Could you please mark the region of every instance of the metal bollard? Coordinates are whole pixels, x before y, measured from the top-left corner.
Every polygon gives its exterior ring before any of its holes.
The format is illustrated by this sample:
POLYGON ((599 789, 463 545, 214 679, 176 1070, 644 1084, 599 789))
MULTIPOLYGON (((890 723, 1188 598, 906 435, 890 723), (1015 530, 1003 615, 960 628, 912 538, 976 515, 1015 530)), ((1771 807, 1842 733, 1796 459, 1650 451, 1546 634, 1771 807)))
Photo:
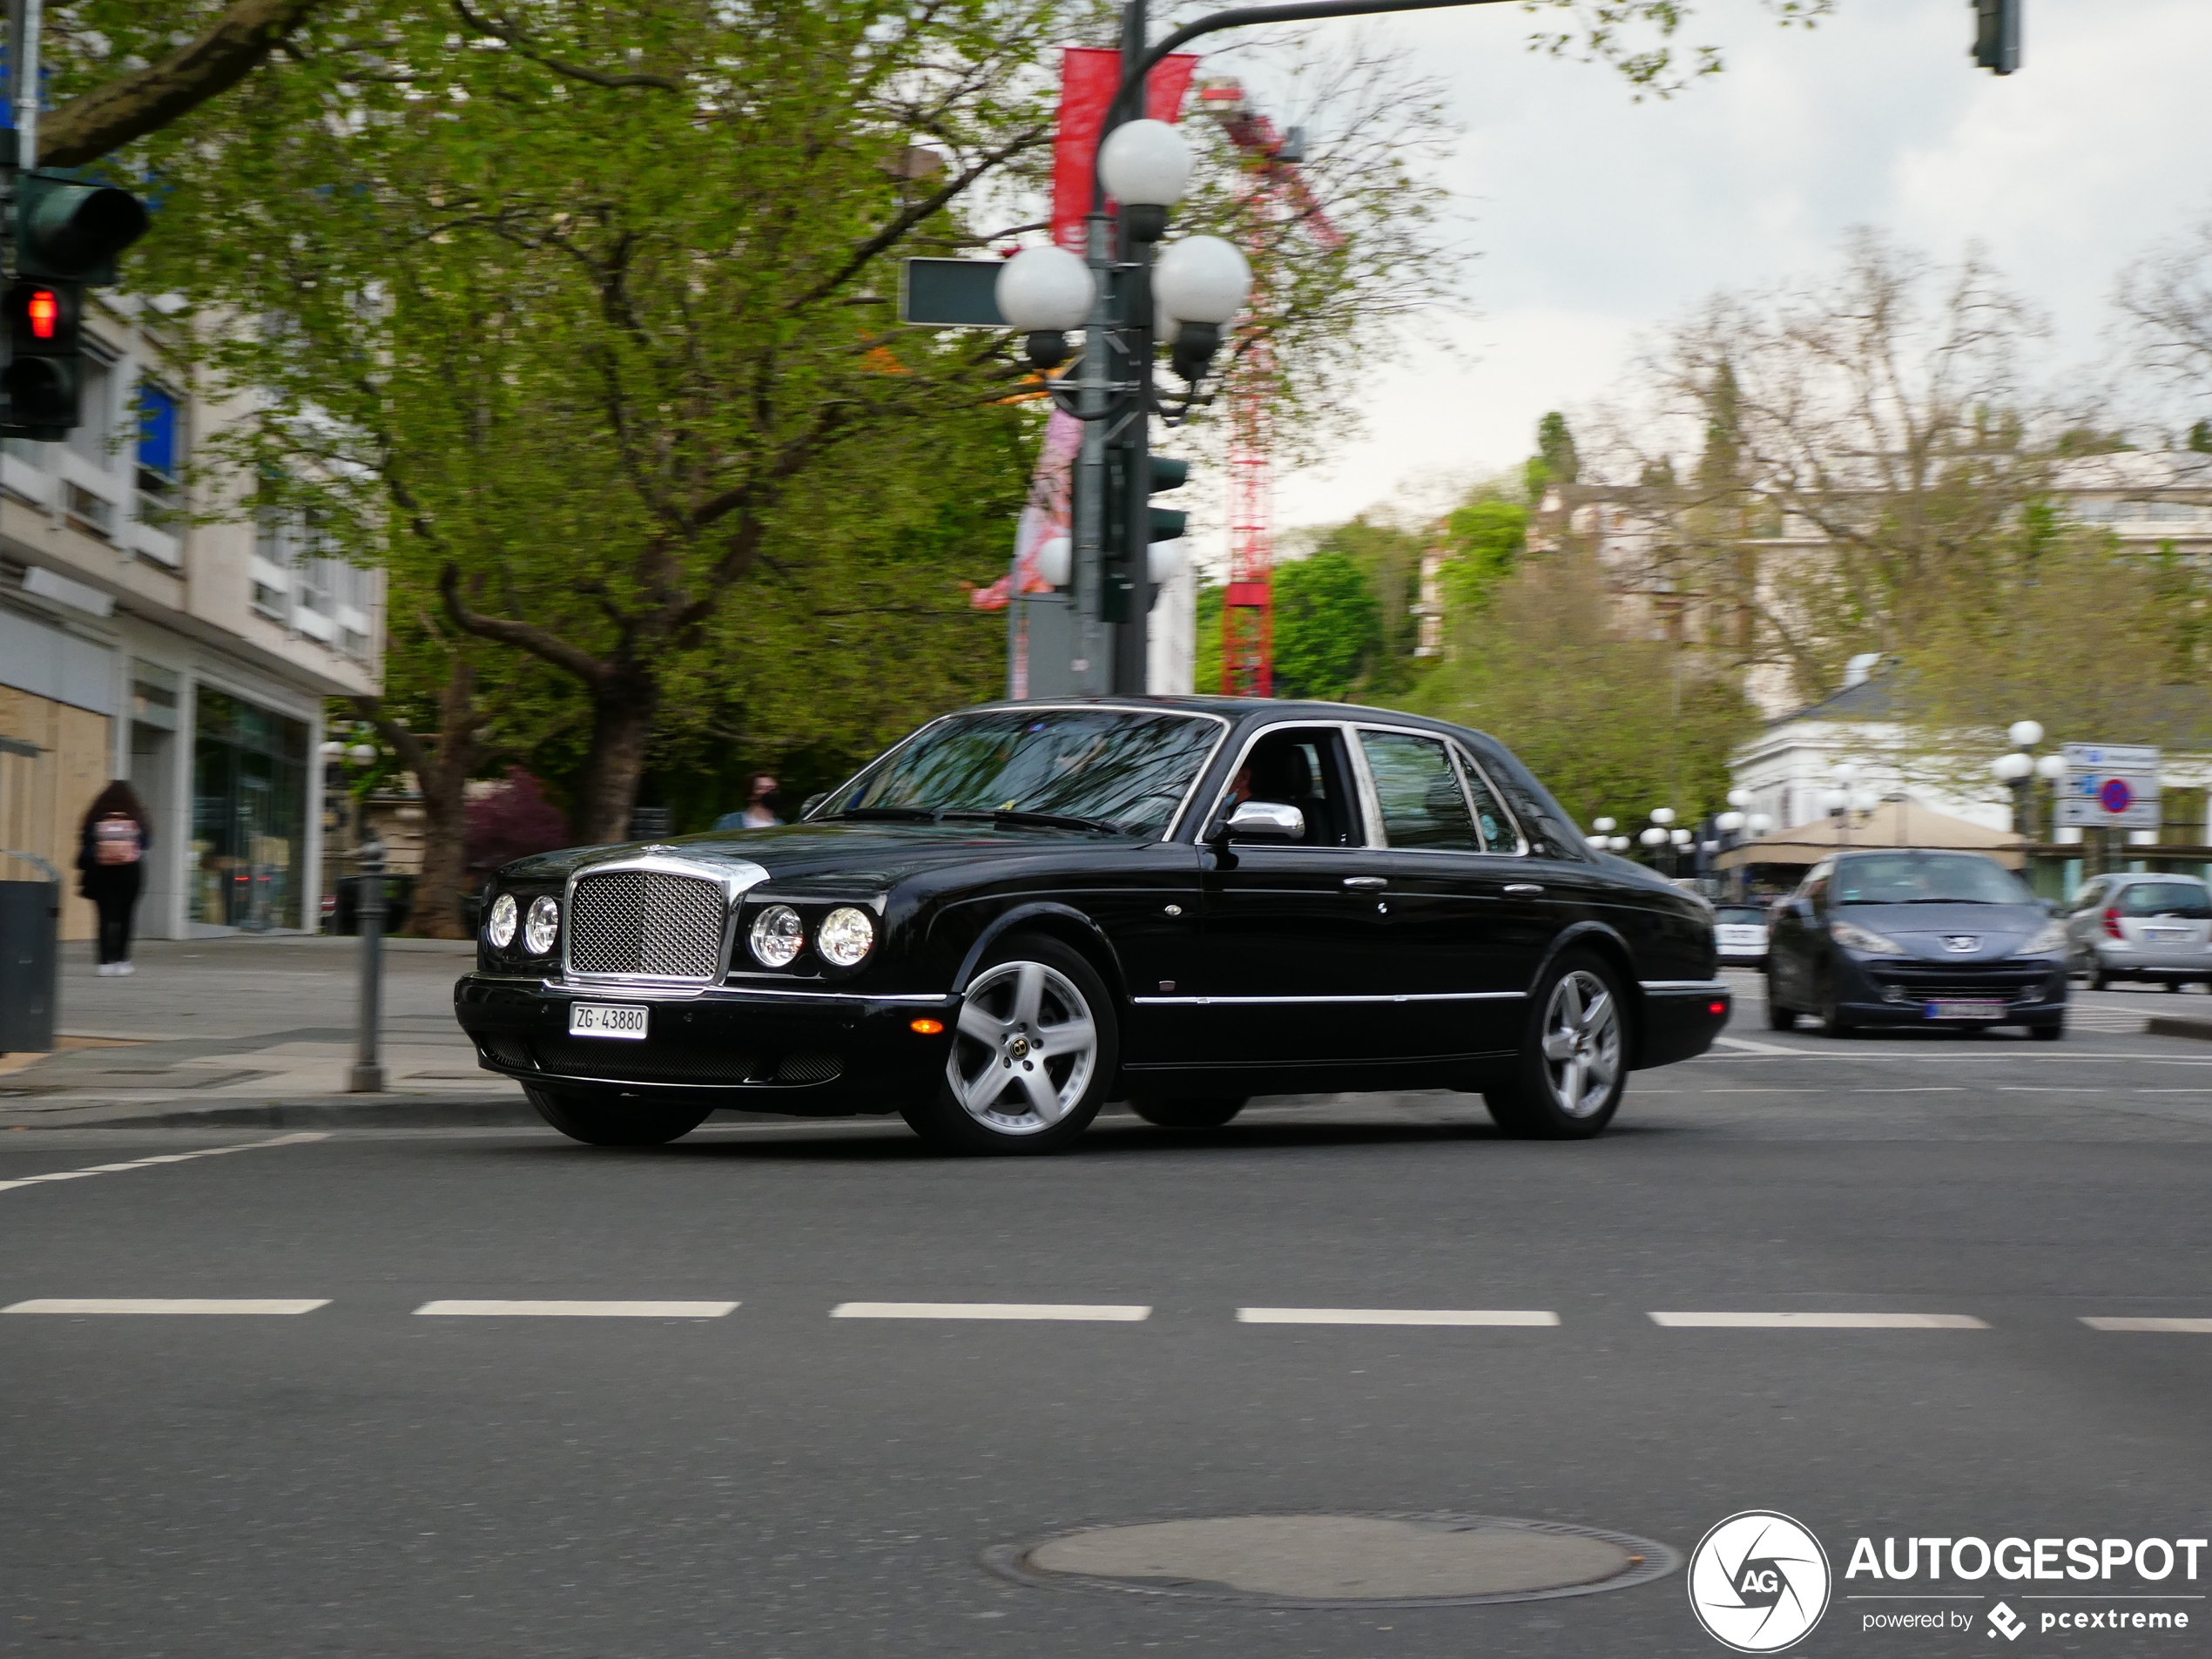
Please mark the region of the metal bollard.
POLYGON ((358 1093, 384 1092, 385 1073, 380 1059, 381 939, 385 913, 384 874, 386 849, 381 841, 371 838, 361 845, 359 854, 360 887, 356 914, 361 942, 359 1034, 357 1058, 352 1070, 349 1091, 358 1093))

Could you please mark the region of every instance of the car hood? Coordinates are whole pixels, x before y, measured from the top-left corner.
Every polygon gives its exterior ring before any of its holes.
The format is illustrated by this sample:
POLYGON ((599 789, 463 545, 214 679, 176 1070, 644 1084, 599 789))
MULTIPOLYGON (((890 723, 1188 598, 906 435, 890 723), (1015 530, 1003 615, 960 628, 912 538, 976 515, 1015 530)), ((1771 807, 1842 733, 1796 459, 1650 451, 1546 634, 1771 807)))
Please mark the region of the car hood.
POLYGON ((2047 926, 2050 919, 2040 906, 1957 903, 1878 905, 1850 904, 1838 907, 1838 917, 1891 938, 1918 956, 1935 961, 1962 962, 1998 959, 2013 954, 2047 926), (1973 949, 1952 949, 1946 941, 1966 938, 1976 941, 1973 949))
POLYGON ((651 851, 706 865, 765 869, 775 892, 816 891, 826 895, 878 893, 916 874, 995 856, 1063 853, 1079 847, 1096 852, 1134 849, 1150 844, 1133 839, 1049 829, 998 828, 988 825, 828 821, 560 850, 516 860, 498 872, 502 881, 561 881, 582 869, 651 851))

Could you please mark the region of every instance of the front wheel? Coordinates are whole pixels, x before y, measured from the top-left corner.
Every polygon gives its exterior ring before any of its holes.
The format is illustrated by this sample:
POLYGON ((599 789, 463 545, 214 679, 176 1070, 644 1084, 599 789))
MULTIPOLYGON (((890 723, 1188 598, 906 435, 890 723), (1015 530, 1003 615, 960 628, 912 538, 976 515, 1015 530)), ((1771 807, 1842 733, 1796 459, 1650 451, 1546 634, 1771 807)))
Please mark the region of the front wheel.
POLYGON ((711 1108, 664 1104, 604 1093, 525 1086, 526 1096, 548 1123, 572 1139, 598 1146, 643 1146, 664 1144, 688 1134, 709 1116, 711 1108))
POLYGON ((1766 977, 1766 1016, 1768 1027, 1770 1030, 1784 1032, 1796 1030, 1799 1016, 1796 1011, 1783 1005, 1778 1000, 1773 977, 1770 972, 1766 977))
POLYGON ((2033 1041, 2055 1042, 2062 1039, 2065 1034, 2065 1026, 2061 1023, 2048 1023, 2030 1028, 2033 1041))
POLYGON ((1569 951, 1554 962, 1540 981, 1532 1001, 1532 1015, 1509 1081, 1484 1091, 1484 1098, 1493 1119, 1505 1133, 1521 1138, 1588 1139, 1602 1133, 1617 1109, 1627 1076, 1627 1028, 1619 976, 1608 964, 1594 954, 1569 951))
POLYGON ((1174 1129, 1212 1130, 1223 1127, 1237 1116, 1247 1103, 1247 1097, 1170 1097, 1132 1096, 1129 1106, 1142 1119, 1155 1125, 1174 1129))
POLYGON ((1039 1154, 1064 1150, 1087 1128, 1103 1104, 1117 1066, 1117 1022, 1111 996, 1096 970, 1080 953, 1049 936, 1025 934, 1002 941, 968 986, 942 1081, 929 1096, 900 1114, 914 1131, 938 1151, 974 1156, 1039 1154))

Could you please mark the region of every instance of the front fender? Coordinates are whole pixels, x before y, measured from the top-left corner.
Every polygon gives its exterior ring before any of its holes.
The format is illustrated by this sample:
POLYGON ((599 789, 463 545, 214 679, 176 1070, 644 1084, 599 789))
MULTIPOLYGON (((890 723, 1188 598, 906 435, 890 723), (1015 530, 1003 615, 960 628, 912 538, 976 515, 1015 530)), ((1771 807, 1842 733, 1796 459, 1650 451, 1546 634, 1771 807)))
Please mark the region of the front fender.
POLYGON ((1075 907, 1050 900, 1016 900, 1008 910, 990 921, 967 949, 949 988, 955 994, 963 994, 985 954, 998 939, 1024 925, 1041 926, 1042 930, 1064 939, 1093 957, 1117 998, 1126 1002, 1126 983, 1118 954, 1093 919, 1075 907))

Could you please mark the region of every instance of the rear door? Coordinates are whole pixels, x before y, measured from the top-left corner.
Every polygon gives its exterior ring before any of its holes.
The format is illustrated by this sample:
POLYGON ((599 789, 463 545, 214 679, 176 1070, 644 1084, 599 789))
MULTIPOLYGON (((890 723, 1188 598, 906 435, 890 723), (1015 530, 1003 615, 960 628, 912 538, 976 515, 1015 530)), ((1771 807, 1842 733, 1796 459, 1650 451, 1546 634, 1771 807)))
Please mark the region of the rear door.
POLYGON ((1531 981, 1556 929, 1556 914, 1522 850, 1521 833, 1485 779, 1456 745, 1420 730, 1363 724, 1358 730, 1359 752, 1379 833, 1379 867, 1388 883, 1380 896, 1390 979, 1406 998, 1390 1009, 1410 1055, 1434 1056, 1507 1051, 1517 1043, 1531 981))

